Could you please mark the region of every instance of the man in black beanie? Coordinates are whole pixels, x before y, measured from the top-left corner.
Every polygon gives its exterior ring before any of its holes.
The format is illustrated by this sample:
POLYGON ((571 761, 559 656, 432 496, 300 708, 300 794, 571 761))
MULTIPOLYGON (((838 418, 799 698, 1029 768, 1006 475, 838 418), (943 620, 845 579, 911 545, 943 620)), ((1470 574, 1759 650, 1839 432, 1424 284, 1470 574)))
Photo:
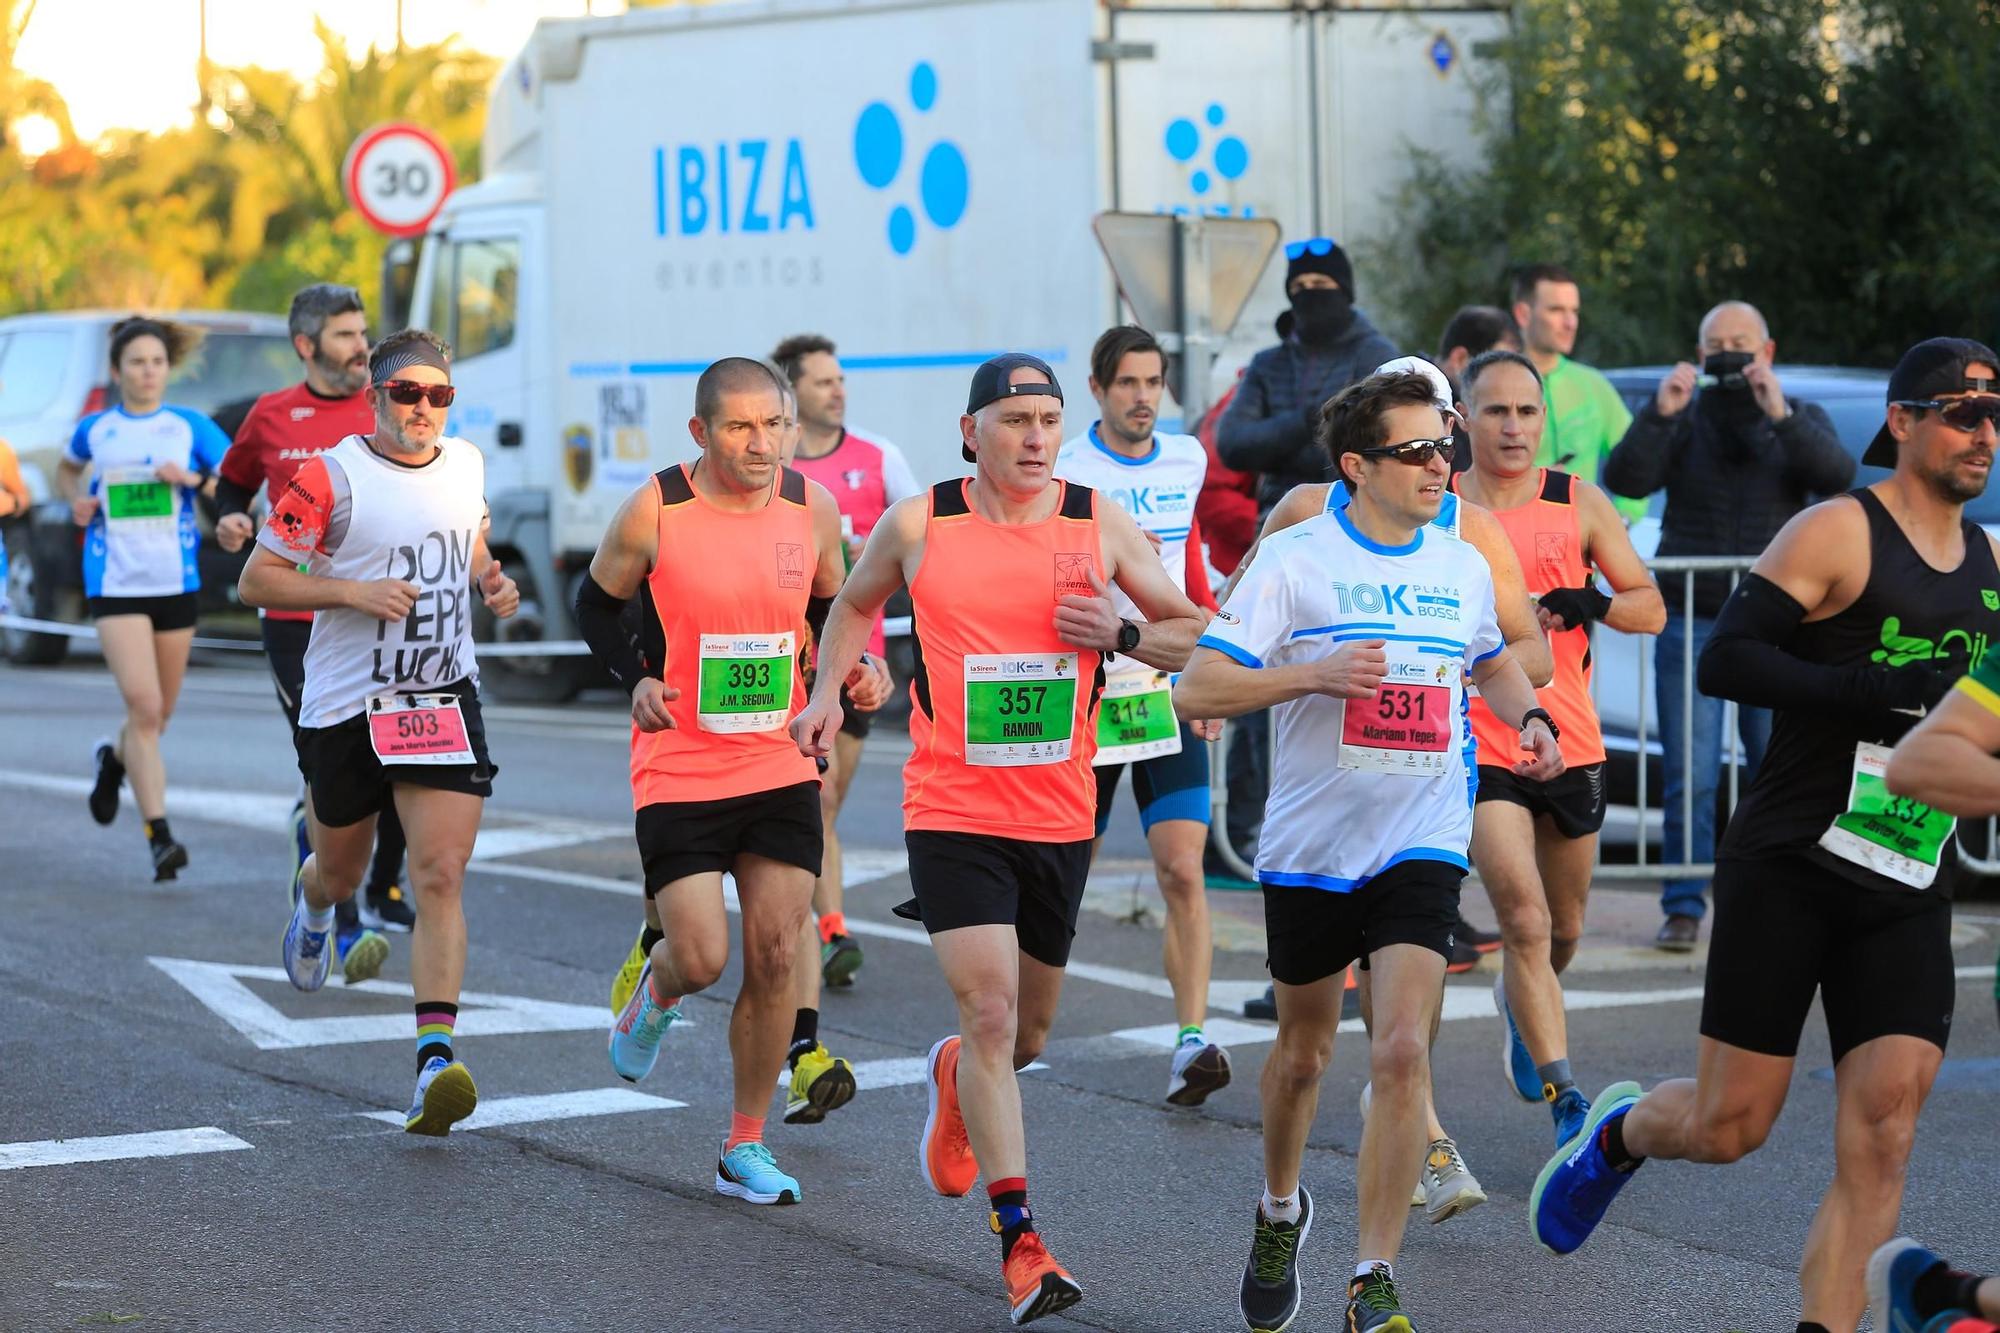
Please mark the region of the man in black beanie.
POLYGON ((1258 494, 1260 518, 1296 484, 1325 482, 1332 477, 1330 459, 1313 438, 1319 410, 1327 400, 1398 354, 1397 348, 1355 307, 1353 273, 1347 253, 1331 239, 1316 238, 1287 245, 1286 286, 1293 328, 1281 343, 1254 356, 1217 428, 1217 452, 1229 467, 1261 474, 1258 494))

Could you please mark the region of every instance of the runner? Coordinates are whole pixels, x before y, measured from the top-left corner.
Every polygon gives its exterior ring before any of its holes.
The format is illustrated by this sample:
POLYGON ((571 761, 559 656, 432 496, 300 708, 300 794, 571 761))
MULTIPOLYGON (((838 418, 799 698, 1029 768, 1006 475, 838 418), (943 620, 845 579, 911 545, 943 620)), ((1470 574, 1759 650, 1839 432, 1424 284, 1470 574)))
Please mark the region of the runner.
POLYGON ((480 710, 468 595, 475 588, 498 618, 518 609, 519 593, 484 547, 484 460, 473 445, 444 433, 452 390, 448 350, 432 333, 406 329, 378 343, 369 360, 376 427, 306 461, 286 484, 239 582, 242 600, 255 608, 317 611, 305 657, 298 745, 300 767, 310 787, 311 855, 295 874, 294 905, 281 950, 293 986, 316 991, 328 976, 336 904, 356 893, 368 865, 379 811, 393 802, 408 833, 417 916, 410 946, 419 1074, 404 1128, 411 1133, 441 1137, 476 1107, 477 1088, 452 1043, 467 949, 462 884, 494 773, 480 710))
MULTIPOLYGON (((891 504, 923 492, 902 452, 891 443, 848 428, 845 417, 845 379, 834 342, 817 334, 801 334, 783 340, 771 355, 794 394, 801 439, 791 466, 828 489, 840 510, 845 565, 850 568, 872 530, 891 504)), ((836 822, 853 780, 874 710, 854 706, 843 698, 843 729, 828 760, 820 791, 827 853, 814 892, 820 965, 826 985, 848 986, 863 963, 863 950, 845 929, 843 865, 836 822)), ((886 642, 879 615, 867 643, 870 660, 887 663, 886 642)))
POLYGON ((163 402, 170 371, 200 342, 200 331, 164 321, 135 317, 112 326, 109 362, 120 405, 82 418, 58 466, 58 489, 71 503, 73 520, 87 529, 84 551, 85 591, 102 650, 123 701, 126 718, 116 739, 100 738, 94 749, 95 780, 87 805, 97 824, 110 825, 119 809, 119 787, 129 777, 149 845, 155 882, 173 880, 189 860, 187 849, 173 839, 166 815, 166 775, 160 745, 184 678, 196 622, 199 581, 194 496, 214 493, 215 474, 229 443, 209 417, 163 402), (88 489, 80 487, 86 468, 92 472, 88 489))
MULTIPOLYGON (((273 508, 301 464, 353 434, 369 434, 376 421, 369 386, 366 316, 359 294, 353 288, 323 283, 302 288, 292 300, 287 321, 294 349, 305 367, 302 383, 259 397, 243 418, 218 475, 216 537, 223 550, 235 553, 256 535, 250 511, 260 490, 273 508)), ((392 801, 378 814, 375 853, 364 893, 337 904, 335 942, 345 981, 351 985, 377 976, 390 950, 382 929, 409 932, 415 918, 398 885, 405 841, 392 801)), ((313 621, 311 612, 272 610, 260 614, 260 630, 279 701, 297 743, 305 658, 313 621)), ((311 850, 307 835, 306 794, 303 789, 291 815, 296 862, 302 865, 311 850)))
POLYGON ((1480 354, 1461 373, 1472 457, 1470 469, 1454 476, 1453 490, 1488 510, 1505 530, 1525 572, 1556 662, 1555 680, 1539 694, 1562 733, 1566 772, 1543 784, 1513 773, 1515 733, 1481 697, 1469 705, 1478 763, 1472 854, 1506 940, 1503 975, 1494 980, 1495 1005, 1503 1020, 1502 1055, 1510 1086, 1524 1100, 1549 1104, 1558 1145, 1575 1136, 1590 1107, 1570 1076, 1560 976, 1576 953, 1605 810, 1604 747, 1591 693, 1590 625, 1597 620, 1622 633, 1657 634, 1665 622, 1664 601, 1627 535, 1622 518, 1599 488, 1560 470, 1535 466, 1546 409, 1540 374, 1522 353, 1501 350, 1480 354), (1608 597, 1596 586, 1593 564, 1614 590, 1608 597))
POLYGON ((1803 1026, 1817 993, 1826 1017, 1836 1076, 1835 1170, 1809 1234, 1801 1270, 1802 1331, 1853 1330, 1866 1302, 1861 1276, 1868 1254, 1894 1233, 1917 1119, 1941 1063, 1955 1001, 1949 900, 1955 851, 1951 816, 1886 792, 1881 780, 1889 749, 2000 634, 2000 570, 1993 542, 1962 510, 1987 487, 2000 417, 2000 357, 1969 339, 1931 339, 1908 350, 1889 377, 1886 420, 1861 461, 1895 470, 1879 483, 1815 505, 1790 520, 1726 603, 1698 666, 1703 692, 1777 710, 1768 754, 1729 824, 1718 858, 1697 1078, 1663 1082, 1642 1098, 1636 1083, 1615 1083, 1598 1096, 1583 1130, 1544 1167, 1531 1198, 1530 1224, 1538 1240, 1560 1254, 1580 1247, 1645 1158, 1732 1163, 1761 1146, 1784 1106, 1803 1026))
POLYGON ((1279 1025, 1262 1084, 1265 1177, 1240 1293, 1240 1311, 1251 1330, 1286 1330, 1300 1313, 1298 1251, 1312 1224, 1312 1201, 1300 1178, 1304 1151, 1341 1014, 1344 971, 1359 959, 1373 976, 1372 1100, 1360 1147, 1358 1262, 1348 1289, 1347 1330, 1412 1330, 1392 1274, 1422 1156, 1430 1032, 1440 999, 1472 822, 1471 736, 1462 711, 1467 676, 1499 714, 1520 719, 1517 773, 1546 781, 1563 768, 1553 730, 1526 677, 1508 654, 1494 612, 1491 573, 1478 551, 1432 527, 1448 490, 1451 443, 1431 378, 1418 372, 1373 375, 1335 396, 1322 413, 1320 433, 1350 494, 1349 504, 1297 526, 1266 544, 1201 641, 1175 691, 1176 705, 1195 716, 1231 716, 1275 707, 1277 723, 1270 808, 1258 856, 1279 1025))
MULTIPOLYGON (((1163 952, 1179 1028, 1172 1053, 1166 1099, 1172 1105, 1195 1106, 1230 1082, 1228 1052, 1204 1036, 1213 945, 1202 858, 1210 821, 1208 745, 1222 730, 1219 721, 1175 721, 1169 673, 1121 656, 1107 664, 1104 694, 1097 721, 1095 851, 1107 828, 1120 779, 1128 767, 1166 913, 1163 952)), ((1055 469, 1058 478, 1088 486, 1126 510, 1152 542, 1175 589, 1212 611, 1194 511, 1206 470, 1206 451, 1194 436, 1155 433, 1157 409, 1165 388, 1165 354, 1151 333, 1127 324, 1107 330, 1092 347, 1090 389, 1101 415, 1087 430, 1064 444, 1055 469)), ((1114 607, 1126 619, 1144 619, 1129 597, 1115 592, 1114 607)))
MULTIPOLYGON (((729 928, 722 892, 725 871, 735 879, 742 912, 743 978, 730 1025, 735 1108, 714 1176, 717 1192, 755 1204, 798 1203, 800 1182, 780 1170, 762 1138, 765 1118, 796 1010, 791 979, 822 851, 817 771, 786 738, 783 725, 804 696, 798 677, 803 627, 819 619, 842 579, 838 513, 830 495, 778 461, 786 425, 779 382, 762 362, 725 357, 699 378, 690 433, 702 453, 694 464, 665 468, 625 501, 593 561, 578 601, 578 626, 598 659, 632 695, 635 829, 660 934, 608 1038, 612 1068, 630 1082, 649 1074, 683 998, 714 986, 728 958, 729 928), (619 624, 626 602, 642 593, 643 649, 619 624)), ((853 1096, 853 1073, 843 1060, 823 1092, 828 1110, 853 1096)))
MULTIPOLYGON (((2000 1279, 1959 1271, 1938 1255, 1904 1236, 1883 1244, 1869 1260, 1867 1287, 1879 1330, 1896 1333, 2000 1333, 2000 1279)), ((1981 672, 1984 691, 2000 687, 2000 672, 1981 672)), ((2000 703, 1981 698, 1981 709, 2000 709, 2000 703)), ((1991 752, 1983 749, 1976 757, 1991 763, 1991 752)), ((1991 715, 1978 725, 1991 731, 1991 715)), ((1990 798, 1984 804, 1990 810, 1994 804, 1990 798)))
MULTIPOLYGON (((31 506, 32 496, 23 480, 13 451, 5 440, 0 440, 0 519, 10 519, 25 514, 31 506)), ((0 615, 8 612, 8 556, 4 528, 0 528, 0 615)))
POLYGON ((962 451, 976 472, 894 506, 877 528, 827 621, 817 690, 791 731, 807 755, 831 751, 843 715, 834 683, 860 658, 873 617, 898 587, 910 587, 919 650, 904 808, 911 881, 941 969, 957 1000, 960 1033, 936 1042, 926 1063, 930 1110, 918 1151, 931 1187, 948 1197, 965 1195, 984 1169, 1012 1320, 1021 1324, 1076 1304, 1082 1289, 1047 1252, 1028 1207, 1025 1140, 1016 1070, 1039 1054, 1053 1020, 1087 873, 1094 822, 1094 711, 1104 656, 1114 651, 1167 671, 1180 667, 1202 624, 1130 517, 1086 488, 1052 476, 1061 440, 1062 394, 1052 369, 1034 356, 1010 352, 976 368, 961 426, 962 451), (1131 596, 1147 622, 1120 619, 1108 597, 1113 583, 1131 596))

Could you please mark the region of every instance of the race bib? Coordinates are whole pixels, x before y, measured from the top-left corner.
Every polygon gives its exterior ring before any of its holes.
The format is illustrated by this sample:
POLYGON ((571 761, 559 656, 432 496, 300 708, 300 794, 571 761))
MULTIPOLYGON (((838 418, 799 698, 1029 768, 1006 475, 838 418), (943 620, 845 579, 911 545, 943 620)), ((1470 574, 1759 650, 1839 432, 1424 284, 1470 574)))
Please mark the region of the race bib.
POLYGON ((1819 845, 1834 855, 1917 890, 1928 889, 1935 881, 1945 848, 1955 827, 1955 818, 1909 798, 1896 796, 1887 789, 1884 777, 1891 750, 1887 747, 1865 742, 1857 744, 1846 811, 1837 817, 1819 839, 1819 845))
POLYGON ((701 635, 699 641, 699 692, 696 721, 701 730, 720 733, 764 732, 782 729, 788 717, 792 692, 792 672, 797 644, 795 632, 761 635, 701 635))
POLYGON ((1336 762, 1341 768, 1432 777, 1448 772, 1458 712, 1454 695, 1462 676, 1462 665, 1455 659, 1433 658, 1428 663, 1422 659, 1390 659, 1389 674, 1371 698, 1346 700, 1336 762))
POLYGON ((120 469, 105 473, 103 489, 104 509, 107 522, 128 525, 137 523, 154 524, 164 521, 171 523, 177 517, 175 488, 147 469, 120 469))
POLYGON ((1182 748, 1181 731, 1172 707, 1170 675, 1165 671, 1147 670, 1109 675, 1101 695, 1096 730, 1098 748, 1092 766, 1111 766, 1179 753, 1182 748))
POLYGON ((1070 758, 1077 686, 1077 659, 1074 653, 1053 654, 978 654, 964 657, 965 762, 977 766, 1020 766, 1056 763, 1070 758))
POLYGON ((469 765, 477 762, 471 746, 459 697, 451 694, 397 694, 370 697, 366 708, 371 747, 382 764, 469 765))

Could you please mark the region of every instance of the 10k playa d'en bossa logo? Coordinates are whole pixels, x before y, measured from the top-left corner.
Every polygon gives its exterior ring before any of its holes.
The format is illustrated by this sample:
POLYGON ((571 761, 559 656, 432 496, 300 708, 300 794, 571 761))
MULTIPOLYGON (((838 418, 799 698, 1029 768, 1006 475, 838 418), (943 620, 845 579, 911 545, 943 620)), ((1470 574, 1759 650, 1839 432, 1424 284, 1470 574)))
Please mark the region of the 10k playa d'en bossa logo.
MULTIPOLYGON (((763 235, 814 231, 818 221, 811 189, 812 174, 802 139, 746 138, 703 145, 658 146, 653 149, 653 225, 657 236, 763 235)), ((907 149, 903 116, 885 99, 869 102, 856 117, 852 141, 854 165, 864 185, 893 199, 884 230, 890 249, 899 256, 913 252, 919 241, 919 213, 937 231, 951 230, 965 218, 971 198, 970 171, 965 153, 957 143, 941 137, 924 150, 916 170, 914 208, 904 161, 917 157, 913 147, 907 149)), ((939 78, 930 62, 920 61, 912 68, 907 86, 908 116, 924 117, 939 103, 939 78)))

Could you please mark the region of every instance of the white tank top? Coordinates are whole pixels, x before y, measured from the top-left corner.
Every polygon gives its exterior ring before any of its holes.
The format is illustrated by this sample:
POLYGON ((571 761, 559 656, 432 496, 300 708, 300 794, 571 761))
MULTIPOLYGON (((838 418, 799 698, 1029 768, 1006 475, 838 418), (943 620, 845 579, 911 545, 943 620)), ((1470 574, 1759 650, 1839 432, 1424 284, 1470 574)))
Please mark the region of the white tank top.
POLYGON ((306 657, 300 724, 320 728, 362 713, 372 695, 431 692, 466 680, 478 685, 472 630, 472 560, 485 510, 483 457, 469 441, 444 437, 438 455, 422 467, 403 467, 376 455, 357 434, 320 455, 335 493, 345 492, 345 524, 336 508, 308 567, 317 576, 365 581, 394 577, 421 588, 412 612, 400 622, 382 621, 361 612, 338 608, 317 613, 306 657))
MULTIPOLYGON (((1161 541, 1160 558, 1176 589, 1185 593, 1186 546, 1206 469, 1206 452, 1197 438, 1188 435, 1154 434, 1151 452, 1137 459, 1113 452, 1102 443, 1096 423, 1087 432, 1063 444, 1054 471, 1057 477, 1088 486, 1117 503, 1144 530, 1161 541)), ((1110 594, 1120 616, 1142 622, 1144 618, 1124 592, 1114 586, 1110 594)))

